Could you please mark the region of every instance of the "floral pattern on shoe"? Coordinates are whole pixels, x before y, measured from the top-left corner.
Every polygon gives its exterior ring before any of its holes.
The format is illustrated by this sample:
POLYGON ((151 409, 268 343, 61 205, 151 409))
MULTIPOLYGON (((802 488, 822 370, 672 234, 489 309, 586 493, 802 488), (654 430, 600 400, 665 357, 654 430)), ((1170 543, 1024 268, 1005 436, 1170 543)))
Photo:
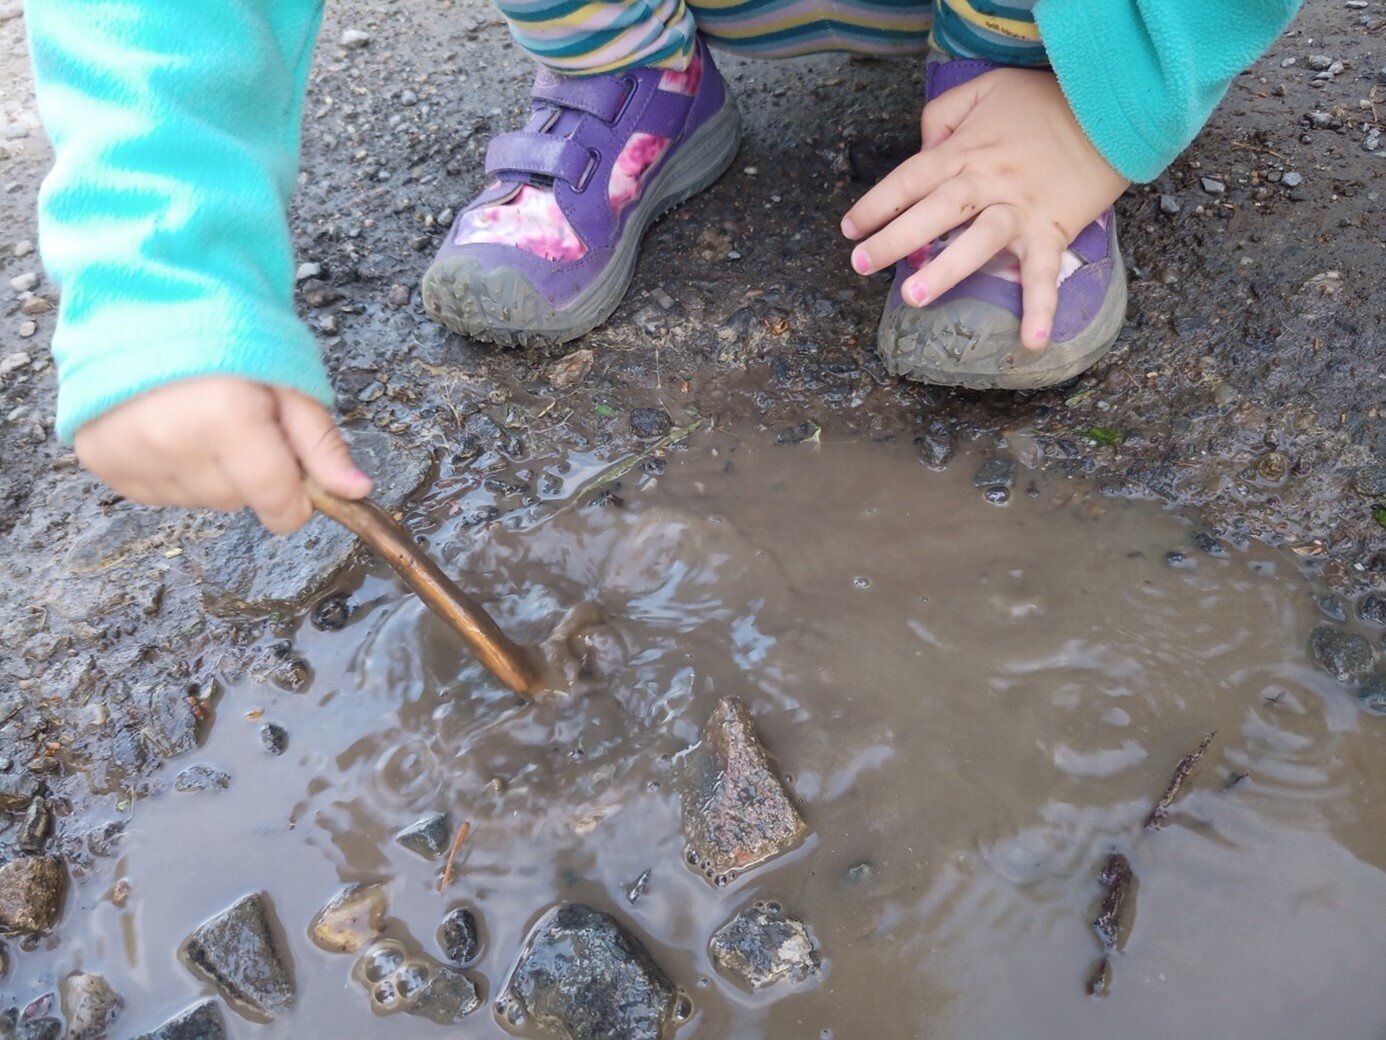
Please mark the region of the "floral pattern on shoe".
POLYGON ((522 184, 513 196, 503 202, 464 213, 460 219, 454 240, 457 245, 489 243, 510 245, 551 261, 569 261, 579 259, 586 254, 586 248, 559 207, 552 190, 522 184))
MULTIPOLYGON (((579 259, 587 253, 586 248, 561 210, 551 188, 525 184, 508 198, 463 214, 454 237, 455 245, 498 244, 513 246, 550 261, 569 261, 579 259)), ((665 154, 672 143, 669 138, 638 132, 631 135, 614 163, 607 194, 614 214, 618 214, 640 196, 645 175, 665 154)), ((696 48, 687 69, 663 71, 658 89, 689 96, 695 96, 704 74, 702 51, 696 48)))
MULTIPOLYGON (((1003 250, 981 267, 977 273, 993 276, 1017 284, 1022 282, 1019 259, 1010 250, 1003 250)), ((917 271, 932 257, 937 256, 970 225, 964 225, 941 236, 908 256, 905 261, 911 269, 917 271)), ((1084 265, 1084 260, 1071 250, 1065 250, 1062 256, 1057 283, 1060 286, 1084 265)), ((1109 218, 1109 213, 1104 213, 1094 222, 1105 231, 1109 218)))
POLYGON ((613 213, 619 214, 625 206, 639 197, 644 176, 662 157, 671 143, 670 139, 650 134, 637 132, 631 135, 614 164, 609 184, 609 197, 613 213))

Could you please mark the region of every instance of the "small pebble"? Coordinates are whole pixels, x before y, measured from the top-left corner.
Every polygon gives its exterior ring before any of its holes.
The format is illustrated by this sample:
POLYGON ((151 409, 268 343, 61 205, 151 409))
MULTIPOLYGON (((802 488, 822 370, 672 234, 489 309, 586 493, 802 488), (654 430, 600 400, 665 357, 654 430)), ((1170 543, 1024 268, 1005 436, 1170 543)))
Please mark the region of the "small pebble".
POLYGON ((33 253, 35 247, 32 241, 28 240, 21 240, 15 243, 12 252, 15 257, 20 258, 24 257, 33 253))
POLYGON ((1203 190, 1208 194, 1216 196, 1224 194, 1226 190, 1226 186, 1223 181, 1209 177, 1201 177, 1200 183, 1203 190))
POLYGON ((25 352, 15 352, 0 360, 0 376, 7 375, 12 372, 30 365, 32 361, 32 356, 25 352))
POLYGON ((1179 213, 1182 207, 1181 203, 1176 196, 1168 194, 1162 194, 1159 199, 1159 207, 1162 212, 1168 214, 1175 214, 1179 213))
POLYGON ((342 32, 340 39, 340 45, 346 49, 360 49, 366 47, 371 41, 370 33, 357 29, 347 29, 342 32))
POLYGON ((396 284, 391 287, 387 298, 387 302, 391 307, 400 308, 407 306, 410 300, 410 290, 405 286, 396 284))
POLYGON ((9 284, 16 294, 31 291, 39 284, 39 275, 35 272, 25 272, 11 279, 9 284))
POLYGON ((1309 69, 1316 71, 1325 71, 1329 69, 1333 63, 1333 59, 1327 55, 1319 54, 1309 55, 1306 60, 1306 64, 1309 69))
POLYGON ((262 746, 269 754, 277 756, 283 754, 288 744, 288 733, 283 727, 275 723, 265 723, 260 729, 260 738, 262 746))
POLYGON ((18 334, 20 338, 30 338, 37 332, 37 324, 31 320, 23 323, 19 327, 18 334))
POLYGON ((459 965, 465 965, 475 960, 479 953, 481 945, 476 918, 472 910, 465 907, 458 907, 448 912, 438 929, 437 938, 440 947, 448 959, 459 965))
POLYGON ((1291 171, 1283 174, 1281 182, 1284 186, 1292 188, 1299 186, 1303 181, 1303 175, 1295 171, 1291 171))
POLYGON ((51 312, 54 308, 52 302, 45 297, 37 295, 33 295, 24 300, 20 308, 22 313, 29 316, 36 316, 51 312))
POLYGON ((631 411, 629 420, 631 430, 638 436, 644 438, 656 438, 666 435, 672 428, 672 420, 668 413, 662 409, 650 408, 636 408, 631 411))
POLYGON ((321 264, 314 262, 304 262, 299 265, 296 271, 295 278, 296 283, 309 279, 318 277, 322 271, 321 264))

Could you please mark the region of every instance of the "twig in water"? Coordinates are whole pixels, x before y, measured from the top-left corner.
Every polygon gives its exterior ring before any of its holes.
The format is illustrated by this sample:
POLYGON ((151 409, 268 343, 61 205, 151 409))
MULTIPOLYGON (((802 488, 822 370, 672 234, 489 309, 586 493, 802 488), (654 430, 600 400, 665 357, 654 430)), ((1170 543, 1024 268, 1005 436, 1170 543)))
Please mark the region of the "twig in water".
POLYGON ((1157 830, 1162 828, 1169 815, 1169 809, 1188 777, 1200 762, 1216 733, 1216 730, 1209 733, 1195 750, 1181 758, 1161 797, 1145 821, 1144 827, 1148 830, 1157 830))
POLYGON ((707 418, 701 418, 689 424, 675 429, 643 450, 612 466, 584 485, 561 506, 543 520, 550 520, 579 506, 594 493, 613 484, 653 455, 686 438, 707 424, 707 418))
POLYGON ((465 820, 460 827, 454 839, 448 854, 439 887, 440 892, 447 888, 452 879, 455 860, 470 830, 470 822, 465 820))

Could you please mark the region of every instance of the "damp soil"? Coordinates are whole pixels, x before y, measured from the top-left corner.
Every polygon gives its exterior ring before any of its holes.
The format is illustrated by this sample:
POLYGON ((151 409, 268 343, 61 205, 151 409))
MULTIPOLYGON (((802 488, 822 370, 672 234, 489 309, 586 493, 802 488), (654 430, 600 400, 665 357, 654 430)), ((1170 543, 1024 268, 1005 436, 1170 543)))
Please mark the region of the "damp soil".
POLYGON ((250 649, 261 665, 229 672, 203 746, 178 760, 228 772, 226 790, 168 793, 108 811, 129 823, 113 872, 128 893, 87 882, 72 889, 58 936, 20 950, 0 987, 5 1004, 32 1000, 74 967, 100 972, 127 1001, 121 1031, 149 1029, 209 991, 178 962, 176 948, 197 925, 250 891, 266 891, 285 930, 300 993, 293 1011, 270 1026, 227 1015, 233 1037, 509 1035, 493 1007, 531 924, 559 900, 581 901, 613 914, 641 939, 693 1006, 677 1037, 781 1040, 1038 1037, 1378 1037, 1386 1023, 1386 798, 1386 724, 1309 659, 1305 636, 1323 618, 1294 558, 1262 547, 1196 550, 1188 522, 1151 504, 1099 496, 1090 482, 1021 471, 1006 497, 974 486, 990 456, 969 448, 941 471, 922 466, 913 446, 849 438, 785 445, 766 432, 702 430, 667 456, 631 470, 617 495, 573 497, 601 461, 577 452, 527 508, 491 525, 468 524, 465 496, 442 483, 415 528, 431 552, 482 594, 517 637, 541 640, 575 604, 596 601, 608 619, 593 639, 593 673, 573 694, 524 703, 498 687, 383 567, 348 574, 341 603, 250 649), (742 697, 812 832, 803 846, 718 888, 686 863, 673 765, 722 696, 742 697), (308 941, 309 920, 347 882, 385 884, 390 938, 437 959, 436 930, 448 908, 467 903, 481 919, 481 1008, 452 1030, 404 1014, 376 1020, 349 955, 325 953, 308 941), (806 923, 823 956, 819 973, 752 994, 718 973, 707 954, 712 932, 755 900, 773 900, 806 923), (1094 1000, 1083 989, 1103 949, 1091 926, 1104 900, 1098 873, 1119 851, 1137 879, 1111 956, 1109 994, 1094 1000), (445 892, 441 869, 394 842, 398 829, 436 810, 470 826, 445 892), (1142 829, 1180 759, 1217 731, 1157 832, 1142 829), (296 691, 269 682, 286 637, 311 673, 296 691), (260 729, 272 721, 288 735, 282 755, 267 754, 260 729))

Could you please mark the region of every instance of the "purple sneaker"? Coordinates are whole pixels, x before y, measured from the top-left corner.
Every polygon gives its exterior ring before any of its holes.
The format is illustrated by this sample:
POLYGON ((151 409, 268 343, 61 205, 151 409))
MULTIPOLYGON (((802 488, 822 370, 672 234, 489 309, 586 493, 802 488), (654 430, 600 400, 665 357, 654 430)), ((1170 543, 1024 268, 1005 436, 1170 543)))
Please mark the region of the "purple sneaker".
MULTIPOLYGON (((1034 389, 1062 383, 1085 371, 1112 347, 1124 323, 1127 300, 1126 274, 1118 246, 1113 212, 1109 211, 1078 234, 1062 259, 1058 299, 1049 345, 1041 351, 1028 350, 1020 344, 1022 297, 1018 260, 1006 251, 931 303, 917 309, 903 303, 901 284, 929 258, 948 245, 948 235, 897 264, 893 286, 878 329, 877 350, 893 373, 915 381, 980 389, 1034 389)), ((945 91, 1001 66, 981 60, 954 60, 930 64, 926 79, 926 103, 945 91)))
POLYGON ((701 38, 691 65, 682 73, 645 69, 576 79, 540 70, 533 89, 533 116, 523 131, 503 134, 491 141, 486 159, 492 183, 458 216, 423 282, 423 300, 429 315, 454 332, 508 346, 553 345, 580 337, 607 319, 622 299, 631 279, 641 239, 656 217, 714 183, 733 162, 740 143, 740 115, 701 38))

